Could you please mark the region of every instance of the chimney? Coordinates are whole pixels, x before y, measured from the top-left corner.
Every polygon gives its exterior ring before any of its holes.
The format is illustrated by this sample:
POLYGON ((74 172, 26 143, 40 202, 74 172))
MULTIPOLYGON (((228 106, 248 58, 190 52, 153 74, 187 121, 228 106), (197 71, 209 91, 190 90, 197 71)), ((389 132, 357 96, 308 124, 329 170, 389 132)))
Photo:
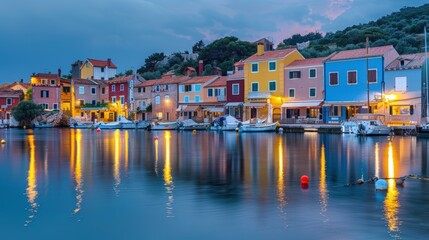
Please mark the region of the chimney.
POLYGON ((22 80, 21 78, 20 83, 23 83, 23 79, 22 80))
POLYGON ((61 69, 59 67, 58 72, 58 77, 61 78, 61 69))
POLYGON ((264 54, 264 44, 262 43, 258 43, 257 46, 257 55, 260 56, 264 54))
POLYGON ((110 67, 111 63, 111 59, 109 57, 107 60, 107 67, 110 67))
POLYGON ((198 72, 198 76, 199 74, 201 76, 203 73, 203 66, 204 68, 203 64, 203 60, 199 60, 198 72))

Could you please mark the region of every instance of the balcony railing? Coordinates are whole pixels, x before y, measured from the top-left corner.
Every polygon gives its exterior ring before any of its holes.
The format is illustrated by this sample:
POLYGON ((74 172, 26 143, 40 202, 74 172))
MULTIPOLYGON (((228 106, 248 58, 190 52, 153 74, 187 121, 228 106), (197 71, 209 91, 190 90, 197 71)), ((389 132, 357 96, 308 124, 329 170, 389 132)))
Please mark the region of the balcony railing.
POLYGON ((265 91, 259 91, 255 92, 248 92, 248 98, 251 99, 267 99, 271 97, 271 92, 265 91))

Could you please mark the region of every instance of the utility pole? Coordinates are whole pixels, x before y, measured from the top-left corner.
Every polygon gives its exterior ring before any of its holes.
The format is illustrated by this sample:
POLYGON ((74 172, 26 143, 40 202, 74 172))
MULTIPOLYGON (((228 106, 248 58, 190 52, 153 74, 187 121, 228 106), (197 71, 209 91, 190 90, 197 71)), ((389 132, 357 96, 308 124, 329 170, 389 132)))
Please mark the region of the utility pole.
POLYGON ((425 95, 426 95, 425 99, 426 111, 426 123, 428 123, 429 121, 429 108, 428 106, 429 102, 428 98, 429 94, 428 77, 428 57, 427 40, 427 36, 426 27, 425 25, 424 32, 425 50, 425 82, 426 90, 425 95))
POLYGON ((368 62, 369 48, 369 40, 367 36, 366 39, 366 74, 367 80, 366 78, 367 82, 367 103, 368 111, 367 109, 368 113, 372 112, 370 110, 370 105, 369 88, 369 77, 368 70, 369 66, 368 62))

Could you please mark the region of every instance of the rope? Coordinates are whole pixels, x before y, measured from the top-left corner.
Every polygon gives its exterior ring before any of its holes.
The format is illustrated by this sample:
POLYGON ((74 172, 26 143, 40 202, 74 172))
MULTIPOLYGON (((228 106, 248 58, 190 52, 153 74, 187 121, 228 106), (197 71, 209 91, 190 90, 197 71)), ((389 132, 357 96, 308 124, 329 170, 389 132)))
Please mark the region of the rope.
MULTIPOLYGON (((411 175, 405 175, 405 176, 393 178, 380 178, 381 179, 389 180, 392 179, 396 180, 400 179, 404 181, 407 179, 415 179, 420 180, 429 181, 429 176, 411 175)), ((345 187, 349 187, 355 185, 360 185, 366 183, 372 183, 376 182, 379 178, 377 177, 374 177, 367 180, 363 180, 363 178, 357 180, 357 181, 343 185, 345 187)))

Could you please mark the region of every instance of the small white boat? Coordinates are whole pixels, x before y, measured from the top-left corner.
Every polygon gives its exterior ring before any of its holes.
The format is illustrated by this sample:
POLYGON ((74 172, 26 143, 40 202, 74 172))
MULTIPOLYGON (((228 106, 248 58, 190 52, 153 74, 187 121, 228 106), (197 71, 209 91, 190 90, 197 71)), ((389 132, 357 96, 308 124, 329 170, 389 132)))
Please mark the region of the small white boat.
POLYGON ((387 126, 382 123, 382 119, 385 115, 377 114, 356 114, 354 118, 351 118, 347 125, 343 124, 342 127, 342 131, 344 126, 344 130, 349 132, 351 127, 351 132, 354 134, 363 136, 378 135, 390 135, 391 131, 391 128, 387 126))
POLYGON ((341 132, 343 133, 347 133, 352 134, 353 132, 353 127, 357 127, 357 123, 354 121, 345 121, 341 123, 341 132))
POLYGON ((135 124, 138 122, 131 121, 122 116, 119 116, 118 121, 121 127, 119 128, 124 129, 136 129, 138 124, 135 124))
POLYGON ((54 124, 50 123, 45 123, 35 122, 31 125, 35 128, 53 128, 54 126, 54 124))
POLYGON ((247 125, 250 123, 246 123, 244 124, 235 118, 229 115, 225 115, 227 116, 220 117, 214 120, 216 121, 213 122, 213 126, 210 127, 210 130, 221 131, 234 131, 238 128, 243 125, 247 125))
POLYGON ((191 130, 189 131, 196 130, 207 130, 210 126, 210 124, 208 123, 198 123, 194 121, 191 119, 186 119, 188 120, 180 121, 178 123, 178 129, 181 130, 191 130))
POLYGON ((239 131, 246 132, 271 132, 276 130, 278 122, 274 122, 276 123, 269 123, 271 124, 265 123, 261 123, 246 125, 241 126, 239 130, 239 131))
POLYGON ((149 130, 176 130, 178 127, 178 122, 153 122, 146 128, 149 130))
POLYGON ((118 122, 111 122, 105 123, 100 121, 100 122, 95 123, 93 126, 93 128, 108 129, 121 129, 122 127, 122 125, 118 122))

